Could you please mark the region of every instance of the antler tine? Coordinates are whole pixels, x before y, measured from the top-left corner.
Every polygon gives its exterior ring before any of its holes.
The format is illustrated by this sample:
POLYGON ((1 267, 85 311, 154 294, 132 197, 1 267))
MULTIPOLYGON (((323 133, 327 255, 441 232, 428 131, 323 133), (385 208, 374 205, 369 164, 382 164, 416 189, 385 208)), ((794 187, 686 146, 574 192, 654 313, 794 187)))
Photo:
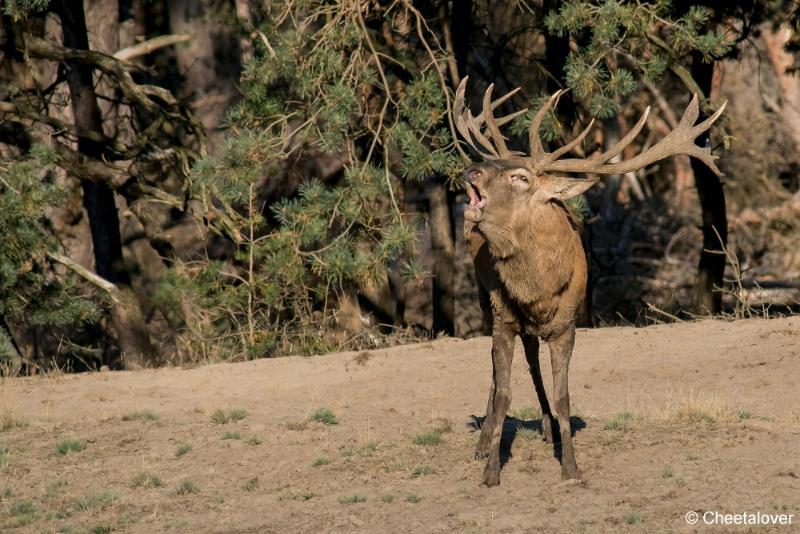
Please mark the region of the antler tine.
POLYGON ((581 143, 591 130, 594 124, 594 119, 591 119, 587 127, 574 139, 572 141, 550 153, 546 157, 546 161, 554 161, 563 155, 569 152, 581 143))
POLYGON ((545 156, 545 154, 539 133, 539 129, 547 112, 557 101, 563 92, 563 90, 557 90, 536 113, 529 128, 530 157, 535 160, 539 160, 545 156))
POLYGON ((490 85, 484 95, 482 112, 474 117, 464 103, 464 98, 468 77, 464 77, 457 88, 454 107, 455 126, 466 142, 485 159, 498 159, 522 154, 508 150, 505 139, 499 128, 527 111, 527 109, 520 110, 500 118, 495 118, 492 111, 504 103, 521 89, 517 88, 493 101, 491 99, 494 84, 490 85), (486 127, 487 135, 482 131, 484 123, 486 127))
POLYGON ((605 163, 623 151, 638 135, 645 124, 651 110, 650 106, 648 106, 632 130, 616 143, 613 147, 602 154, 597 160, 598 163, 605 163))
POLYGON ((455 121, 455 126, 463 138, 472 146, 469 130, 464 120, 464 114, 465 108, 464 103, 464 99, 466 84, 468 77, 464 77, 460 83, 456 91, 453 110, 453 114, 455 121))
MULTIPOLYGON (((470 110, 466 110, 467 124, 470 132, 483 147, 489 151, 491 157, 496 158, 502 157, 500 155, 491 142, 481 131, 481 126, 482 118, 480 114, 478 117, 473 117, 470 110)), ((482 153, 474 144, 472 146, 486 159, 487 154, 482 153)))
POLYGON ((479 122, 480 116, 476 118, 472 116, 471 112, 466 107, 464 103, 464 98, 468 77, 464 77, 460 83, 456 91, 453 113, 455 121, 455 126, 463 138, 479 155, 485 159, 491 159, 499 157, 489 141, 481 134, 479 122), (474 140, 477 140, 483 148, 487 149, 489 153, 485 152, 475 144, 474 140))
POLYGON ((649 107, 632 130, 615 145, 595 160, 581 159, 545 160, 541 165, 537 165, 539 172, 595 173, 602 174, 620 174, 637 170, 662 159, 675 155, 684 154, 699 159, 718 175, 723 175, 715 163, 717 156, 712 155, 710 148, 701 147, 695 144, 695 139, 710 128, 723 112, 727 103, 723 103, 718 110, 707 119, 696 125, 694 123, 699 115, 698 95, 694 95, 677 126, 658 142, 647 150, 628 160, 610 164, 605 162, 618 154, 633 141, 643 127, 649 113, 649 107))
POLYGON ((713 123, 719 118, 724 111, 727 105, 728 101, 726 99, 715 112, 708 118, 699 124, 693 127, 691 131, 695 139, 704 131, 708 130, 713 123))
POLYGON ((492 102, 491 98, 494 87, 493 82, 487 89, 484 95, 483 102, 483 109, 480 117, 484 118, 489 134, 497 149, 498 154, 502 157, 508 157, 510 153, 505 142, 505 138, 499 130, 499 125, 496 121, 493 114, 493 110, 498 106, 518 92, 520 88, 517 88, 503 96, 492 102))

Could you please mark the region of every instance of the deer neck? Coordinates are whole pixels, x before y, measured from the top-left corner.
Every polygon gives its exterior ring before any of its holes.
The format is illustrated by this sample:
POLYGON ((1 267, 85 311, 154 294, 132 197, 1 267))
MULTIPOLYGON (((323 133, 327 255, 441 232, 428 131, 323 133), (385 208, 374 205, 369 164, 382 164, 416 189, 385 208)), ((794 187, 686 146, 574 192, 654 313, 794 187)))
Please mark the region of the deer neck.
POLYGON ((498 244, 512 249, 510 253, 501 256, 495 255, 496 267, 501 280, 512 298, 521 304, 530 304, 546 300, 562 293, 571 280, 574 269, 585 262, 579 233, 563 205, 555 202, 549 202, 537 206, 512 220, 506 238, 498 244))

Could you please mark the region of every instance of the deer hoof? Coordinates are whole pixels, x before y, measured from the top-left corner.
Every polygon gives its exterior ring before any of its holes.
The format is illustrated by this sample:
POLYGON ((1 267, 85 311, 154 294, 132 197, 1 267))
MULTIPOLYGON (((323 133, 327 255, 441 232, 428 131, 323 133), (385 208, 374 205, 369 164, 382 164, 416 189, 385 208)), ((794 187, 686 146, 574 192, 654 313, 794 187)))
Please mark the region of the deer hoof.
POLYGON ((548 443, 553 443, 552 424, 551 420, 550 420, 549 416, 545 415, 542 420, 542 440, 548 443))
POLYGON ((562 473, 561 477, 562 481, 569 481, 571 480, 578 481, 582 480, 582 474, 580 470, 576 467, 572 468, 562 469, 562 473))
POLYGON ((481 485, 488 488, 498 486, 500 482, 499 479, 499 473, 485 473, 481 485))

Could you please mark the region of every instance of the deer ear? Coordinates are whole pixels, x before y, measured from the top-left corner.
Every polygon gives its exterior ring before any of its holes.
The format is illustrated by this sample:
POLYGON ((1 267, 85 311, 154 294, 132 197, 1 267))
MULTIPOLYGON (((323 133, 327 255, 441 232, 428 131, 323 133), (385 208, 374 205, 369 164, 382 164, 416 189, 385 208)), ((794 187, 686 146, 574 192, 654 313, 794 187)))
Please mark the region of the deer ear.
POLYGON ((547 199, 556 199, 564 201, 582 194, 598 182, 598 178, 588 179, 580 179, 558 176, 543 176, 539 191, 541 195, 547 199))

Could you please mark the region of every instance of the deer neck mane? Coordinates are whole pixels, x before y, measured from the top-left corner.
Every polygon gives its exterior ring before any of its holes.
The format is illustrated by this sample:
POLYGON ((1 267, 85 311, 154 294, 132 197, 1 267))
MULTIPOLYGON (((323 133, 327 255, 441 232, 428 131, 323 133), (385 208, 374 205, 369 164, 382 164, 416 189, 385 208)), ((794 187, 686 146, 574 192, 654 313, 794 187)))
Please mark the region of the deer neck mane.
POLYGON ((578 230, 567 208, 562 203, 551 201, 540 205, 513 218, 507 232, 503 234, 498 243, 492 243, 490 249, 495 257, 497 270, 501 280, 512 298, 521 303, 532 303, 559 293, 568 284, 576 264, 584 261, 582 246, 578 230), (494 248, 507 247, 502 254, 494 254, 494 248))

